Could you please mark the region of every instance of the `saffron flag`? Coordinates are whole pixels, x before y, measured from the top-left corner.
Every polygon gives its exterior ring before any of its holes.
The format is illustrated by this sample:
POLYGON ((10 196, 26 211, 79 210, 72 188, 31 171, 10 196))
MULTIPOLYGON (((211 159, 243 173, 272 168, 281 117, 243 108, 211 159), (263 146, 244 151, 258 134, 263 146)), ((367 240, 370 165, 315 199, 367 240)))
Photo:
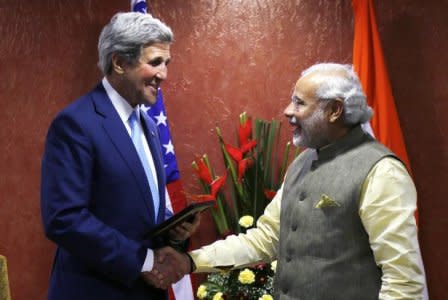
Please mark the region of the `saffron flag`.
MULTIPOLYGON (((160 133, 160 137, 165 170, 166 174, 167 190, 167 207, 172 209, 174 213, 183 209, 186 205, 186 199, 181 182, 173 145, 168 123, 161 89, 159 88, 156 103, 154 105, 145 107, 143 108, 146 112, 154 121, 157 125, 160 133)), ((173 285, 169 293, 170 299, 185 300, 192 300, 194 299, 190 275, 185 275, 180 281, 173 285)), ((147 4, 145 0, 131 0, 131 10, 136 12, 147 13, 147 4)))
POLYGON ((353 64, 361 82, 367 97, 368 104, 373 108, 374 113, 371 124, 375 137, 395 153, 407 166, 410 171, 410 166, 406 149, 397 113, 385 63, 378 31, 373 4, 373 0, 352 0, 355 21, 354 30, 353 64))

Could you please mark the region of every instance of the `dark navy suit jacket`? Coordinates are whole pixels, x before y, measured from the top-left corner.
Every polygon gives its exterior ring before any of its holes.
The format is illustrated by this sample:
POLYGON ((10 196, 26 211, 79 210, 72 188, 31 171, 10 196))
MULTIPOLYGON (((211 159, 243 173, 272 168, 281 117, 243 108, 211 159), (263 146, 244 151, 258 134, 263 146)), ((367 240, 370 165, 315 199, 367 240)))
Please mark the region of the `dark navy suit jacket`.
POLYGON ((149 287, 139 276, 148 248, 156 248, 162 246, 164 242, 144 239, 145 234, 158 223, 162 222, 165 215, 165 176, 157 127, 146 115, 142 113, 142 123, 157 170, 160 201, 158 220, 154 219, 154 210, 150 188, 136 150, 124 125, 101 84, 94 90, 77 100, 57 115, 50 127, 48 132, 42 164, 41 193, 41 209, 46 236, 58 245, 51 275, 48 299, 66 300, 159 299, 166 299, 166 292, 149 287))

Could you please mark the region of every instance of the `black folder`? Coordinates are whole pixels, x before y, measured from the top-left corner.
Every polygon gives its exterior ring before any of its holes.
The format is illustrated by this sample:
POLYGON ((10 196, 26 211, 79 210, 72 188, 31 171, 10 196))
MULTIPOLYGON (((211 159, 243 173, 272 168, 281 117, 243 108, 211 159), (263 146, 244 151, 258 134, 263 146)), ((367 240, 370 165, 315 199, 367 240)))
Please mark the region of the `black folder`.
POLYGON ((188 206, 181 211, 177 213, 170 218, 158 225, 150 231, 147 235, 148 238, 153 238, 162 236, 166 235, 169 231, 182 223, 192 221, 193 217, 195 213, 203 211, 215 205, 215 201, 213 200, 211 201, 207 201, 196 203, 189 204, 188 206))

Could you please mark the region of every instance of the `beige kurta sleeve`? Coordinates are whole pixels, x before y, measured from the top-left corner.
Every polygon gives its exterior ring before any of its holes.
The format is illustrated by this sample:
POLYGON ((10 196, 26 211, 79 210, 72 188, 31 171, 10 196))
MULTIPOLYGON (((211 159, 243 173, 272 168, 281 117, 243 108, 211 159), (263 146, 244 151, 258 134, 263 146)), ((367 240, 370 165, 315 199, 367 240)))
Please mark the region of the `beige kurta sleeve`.
POLYGON ((359 214, 369 237, 370 244, 377 264, 382 270, 383 274, 379 299, 385 300, 394 299, 410 299, 414 300, 425 299, 425 275, 419 247, 416 224, 414 214, 416 207, 416 191, 413 182, 402 163, 392 158, 384 158, 375 165, 364 182, 361 193, 359 214))
POLYGON ((281 202, 283 187, 282 186, 257 222, 256 228, 249 229, 246 234, 242 234, 229 236, 224 240, 220 240, 194 251, 190 252, 190 254, 197 267, 196 272, 213 272, 223 268, 236 267, 240 267, 261 261, 269 262, 276 258, 279 236, 281 202))

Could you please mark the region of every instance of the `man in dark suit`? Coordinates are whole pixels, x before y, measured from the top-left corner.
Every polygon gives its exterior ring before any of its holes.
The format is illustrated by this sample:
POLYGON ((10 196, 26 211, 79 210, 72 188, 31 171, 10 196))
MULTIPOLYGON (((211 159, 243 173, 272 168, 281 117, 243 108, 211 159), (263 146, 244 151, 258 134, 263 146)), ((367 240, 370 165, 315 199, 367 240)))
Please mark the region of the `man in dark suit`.
POLYGON ((191 223, 184 223, 171 231, 170 239, 147 239, 145 234, 169 216, 165 201, 165 176, 157 127, 139 107, 143 104, 154 104, 160 84, 167 77, 167 66, 170 60, 170 45, 173 40, 171 29, 160 21, 147 14, 133 13, 117 13, 103 29, 98 42, 99 66, 104 75, 102 82, 90 92, 77 100, 59 113, 53 121, 48 132, 42 164, 41 207, 46 236, 58 245, 51 275, 48 299, 96 299, 166 299, 166 284, 159 280, 170 276, 169 281, 176 281, 190 267, 178 259, 181 254, 170 248, 159 249, 170 243, 185 240, 198 226, 199 216, 191 223), (168 254, 174 260, 163 260, 168 254))

